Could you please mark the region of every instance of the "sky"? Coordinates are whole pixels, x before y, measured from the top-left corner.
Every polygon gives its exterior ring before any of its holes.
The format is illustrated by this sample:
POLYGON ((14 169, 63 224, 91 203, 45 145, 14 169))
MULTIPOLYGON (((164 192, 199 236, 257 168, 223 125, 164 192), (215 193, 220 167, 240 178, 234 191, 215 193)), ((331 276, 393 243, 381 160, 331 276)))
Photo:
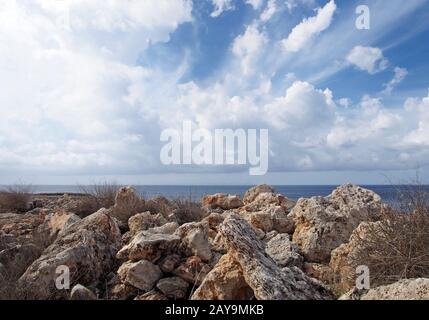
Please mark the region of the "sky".
POLYGON ((414 179, 417 172, 424 183, 429 181, 429 0, 374 0, 370 1, 304 0, 0 0, 0 185, 22 181, 35 184, 75 184, 112 179, 125 184, 247 184, 268 183, 281 185, 294 184, 338 184, 350 181, 361 184, 380 184, 414 179), (217 129, 269 129, 269 172, 264 176, 249 176, 248 167, 232 166, 163 165, 160 160, 162 130, 181 129, 183 121, 191 121, 194 127, 212 132, 217 129), (357 7, 363 5, 369 8, 369 30, 356 28, 357 7))

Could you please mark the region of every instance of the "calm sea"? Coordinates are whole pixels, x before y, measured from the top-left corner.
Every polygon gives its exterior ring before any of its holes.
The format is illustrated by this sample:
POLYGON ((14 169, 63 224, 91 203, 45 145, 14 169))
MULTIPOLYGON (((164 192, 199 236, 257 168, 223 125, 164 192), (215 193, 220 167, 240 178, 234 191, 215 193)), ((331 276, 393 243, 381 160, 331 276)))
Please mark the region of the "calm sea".
MULTIPOLYGON (((253 186, 135 186, 136 190, 145 198, 149 198, 160 195, 164 196, 171 199, 178 198, 189 197, 196 201, 200 200, 205 195, 219 193, 237 194, 243 196, 246 190, 253 186)), ((276 192, 285 195, 294 201, 300 198, 306 198, 314 196, 327 196, 338 186, 274 186, 276 192)), ((409 189, 409 186, 397 186, 373 185, 371 186, 362 186, 375 192, 381 196, 384 202, 393 203, 397 198, 399 190, 409 189)), ((44 186, 34 186, 35 193, 78 193, 81 191, 79 187, 70 185, 44 186)), ((429 192, 429 186, 423 186, 424 190, 429 192)))

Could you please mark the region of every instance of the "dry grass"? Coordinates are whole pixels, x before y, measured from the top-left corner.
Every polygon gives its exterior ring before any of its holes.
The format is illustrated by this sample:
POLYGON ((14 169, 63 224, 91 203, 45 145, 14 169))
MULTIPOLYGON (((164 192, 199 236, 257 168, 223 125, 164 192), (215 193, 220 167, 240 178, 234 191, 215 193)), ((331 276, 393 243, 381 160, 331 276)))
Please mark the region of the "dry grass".
POLYGON ((370 270, 372 285, 379 285, 390 284, 402 279, 409 278, 429 277, 429 193, 419 186, 414 186, 400 192, 397 207, 386 210, 383 214, 383 218, 379 223, 371 225, 367 236, 358 239, 358 249, 353 258, 357 265, 367 265, 370 270))
POLYGON ((29 206, 32 196, 33 191, 31 185, 21 184, 16 184, 16 185, 5 187, 0 193, 0 213, 10 212, 23 213, 29 210, 29 206))
POLYGON ((171 201, 172 212, 175 218, 179 224, 187 223, 195 221, 199 221, 205 217, 205 213, 202 208, 200 204, 192 201, 191 198, 187 199, 183 198, 179 198, 171 201))
POLYGON ((80 186, 80 192, 84 195, 80 201, 75 213, 81 217, 85 217, 97 211, 102 208, 108 208, 112 207, 115 203, 115 197, 121 186, 113 182, 104 182, 100 183, 87 186, 80 186))

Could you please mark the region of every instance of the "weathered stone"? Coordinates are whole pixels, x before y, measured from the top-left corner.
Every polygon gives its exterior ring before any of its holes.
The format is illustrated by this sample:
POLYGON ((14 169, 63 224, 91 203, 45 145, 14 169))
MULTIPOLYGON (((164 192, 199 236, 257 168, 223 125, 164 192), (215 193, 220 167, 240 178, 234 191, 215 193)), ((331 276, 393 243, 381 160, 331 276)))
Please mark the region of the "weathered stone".
POLYGON ((167 221, 161 214, 157 214, 155 215, 148 211, 143 213, 137 214, 131 217, 128 221, 130 232, 135 233, 147 230, 151 228, 159 227, 167 223, 167 221))
POLYGON ((362 295, 361 300, 429 300, 429 279, 425 278, 421 278, 417 279, 407 279, 394 283, 390 285, 378 287, 370 290, 365 294, 362 295))
POLYGON ((253 291, 247 284, 244 278, 242 270, 239 264, 234 260, 233 256, 226 253, 204 279, 200 287, 195 292, 192 297, 192 300, 249 300, 253 295, 253 291))
POLYGON ((257 196, 261 193, 274 193, 275 191, 272 187, 264 184, 265 185, 260 185, 252 188, 247 191, 246 192, 243 199, 244 204, 248 204, 254 201, 257 196))
POLYGON ((237 215, 231 215, 225 219, 220 231, 225 239, 229 248, 229 253, 241 266, 246 283, 252 288, 256 298, 260 300, 296 300, 319 299, 332 299, 332 294, 323 284, 316 280, 308 277, 300 270, 295 267, 282 269, 275 264, 274 260, 266 255, 263 242, 259 240, 251 227, 244 219, 237 215))
POLYGON ((202 262, 200 258, 196 256, 188 258, 185 263, 180 264, 173 272, 173 274, 183 279, 188 282, 192 285, 196 285, 199 286, 206 276, 211 269, 210 266, 202 262))
POLYGON ((162 279, 157 283, 157 287, 166 297, 176 299, 184 299, 186 296, 187 290, 189 286, 189 283, 179 277, 169 277, 171 278, 166 278, 162 279))
POLYGON ((175 268, 179 265, 181 258, 180 256, 176 254, 171 254, 173 255, 169 255, 163 258, 158 265, 159 265, 160 269, 165 273, 169 273, 173 272, 175 268))
POLYGON ((269 232, 273 230, 273 221, 270 213, 269 213, 262 211, 260 212, 252 213, 245 216, 245 218, 255 229, 259 229, 265 232, 269 232))
POLYGON ((80 301, 87 300, 97 300, 97 298, 95 294, 92 291, 85 287, 79 284, 77 285, 75 285, 72 290, 70 296, 70 300, 82 300, 80 301))
POLYGON ((115 205, 109 210, 111 215, 123 223, 127 225, 129 218, 136 214, 142 210, 144 206, 144 202, 139 196, 136 192, 134 188, 130 187, 122 187, 118 192, 115 199, 115 205))
POLYGON ((254 200, 250 203, 246 204, 242 209, 242 210, 250 212, 261 211, 271 207, 278 207, 282 208, 285 212, 289 212, 294 206, 295 202, 282 195, 278 194, 274 194, 270 192, 265 192, 267 193, 262 193, 258 194, 254 200))
POLYGON ((309 262, 328 263, 330 259, 332 250, 347 242, 354 229, 363 221, 374 221, 379 219, 382 205, 380 197, 371 191, 350 184, 339 187, 329 197, 315 197, 308 199, 300 199, 289 215, 295 222, 296 226, 292 241, 298 244, 304 256, 309 262))
POLYGON ((110 289, 108 298, 112 300, 130 300, 137 296, 139 291, 140 290, 130 285, 121 283, 117 283, 119 284, 116 284, 110 289))
POLYGON ((180 243, 180 237, 176 235, 162 234, 156 234, 146 231, 141 231, 135 235, 135 236, 130 243, 122 248, 117 255, 117 259, 137 261, 144 259, 155 263, 163 254, 166 255, 174 252, 180 243))
POLYGON ((19 278, 26 270, 42 253, 42 249, 37 246, 33 244, 29 244, 19 245, 0 251, 0 262, 3 266, 4 270, 4 274, 11 280, 15 280, 19 278))
POLYGON ((147 292, 151 290, 155 285, 158 280, 162 277, 162 273, 159 267, 150 262, 146 260, 142 260, 138 262, 133 262, 129 261, 123 264, 118 270, 118 274, 122 282, 144 291, 147 292))
POLYGON ((287 234, 279 234, 272 239, 267 243, 266 252, 277 264, 280 267, 294 267, 302 268, 304 260, 302 256, 300 255, 298 246, 290 241, 290 236, 287 234))
POLYGON ((46 217, 46 221, 44 222, 48 224, 50 230, 51 236, 55 236, 57 235, 65 229, 75 223, 81 220, 82 219, 73 213, 69 213, 64 211, 58 211, 46 217))
POLYGON ((161 226, 148 229, 147 231, 154 234, 174 234, 175 231, 179 228, 179 224, 176 222, 170 222, 161 226))
POLYGON ((238 195, 230 195, 221 193, 217 193, 219 194, 205 196, 202 200, 202 205, 204 206, 208 206, 213 209, 215 209, 219 208, 223 210, 227 210, 236 209, 242 206, 243 204, 238 195))
POLYGON ((289 217, 288 216, 286 212, 282 207, 278 206, 275 206, 268 209, 267 208, 267 212, 271 215, 271 219, 273 224, 273 230, 277 231, 278 233, 282 233, 293 234, 295 229, 295 224, 293 220, 289 217))
POLYGON ((43 300, 57 298, 68 298, 66 290, 56 290, 54 279, 58 277, 56 273, 57 268, 61 266, 67 266, 70 271, 71 278, 70 284, 73 286, 78 280, 82 285, 89 286, 98 282, 115 264, 115 254, 120 245, 121 237, 119 229, 115 221, 107 214, 105 210, 100 211, 87 217, 65 229, 63 233, 45 250, 40 258, 34 261, 18 281, 18 286, 24 288, 29 298, 43 300))
POLYGON ((182 239, 183 243, 191 249, 193 254, 200 257, 204 261, 208 261, 212 258, 211 245, 208 239, 208 224, 204 222, 200 222, 196 223, 195 222, 189 223, 183 225, 176 230, 175 235, 177 235, 182 239))
POLYGON ((134 300, 145 301, 157 301, 168 300, 167 297, 160 292, 156 290, 152 290, 152 291, 146 293, 135 298, 134 300))

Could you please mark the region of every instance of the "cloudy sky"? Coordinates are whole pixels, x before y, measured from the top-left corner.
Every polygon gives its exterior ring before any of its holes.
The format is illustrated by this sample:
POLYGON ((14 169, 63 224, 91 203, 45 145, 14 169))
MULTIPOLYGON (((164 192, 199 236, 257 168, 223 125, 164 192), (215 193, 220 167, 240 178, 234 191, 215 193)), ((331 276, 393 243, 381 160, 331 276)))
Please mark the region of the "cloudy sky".
POLYGON ((423 180, 429 177, 429 0, 374 0, 370 1, 304 0, 0 0, 0 185, 21 180, 33 183, 76 183, 113 177, 123 183, 164 184, 249 184, 263 182, 275 184, 333 184, 351 181, 358 183, 385 183, 390 179, 412 179, 418 170, 423 180), (269 173, 264 177, 249 177, 247 167, 227 167, 163 166, 160 161, 160 132, 165 129, 181 127, 183 120, 191 120, 196 127, 212 130, 219 128, 269 129, 269 173), (356 25, 356 6, 366 4, 370 7, 370 30, 357 30, 356 25))

